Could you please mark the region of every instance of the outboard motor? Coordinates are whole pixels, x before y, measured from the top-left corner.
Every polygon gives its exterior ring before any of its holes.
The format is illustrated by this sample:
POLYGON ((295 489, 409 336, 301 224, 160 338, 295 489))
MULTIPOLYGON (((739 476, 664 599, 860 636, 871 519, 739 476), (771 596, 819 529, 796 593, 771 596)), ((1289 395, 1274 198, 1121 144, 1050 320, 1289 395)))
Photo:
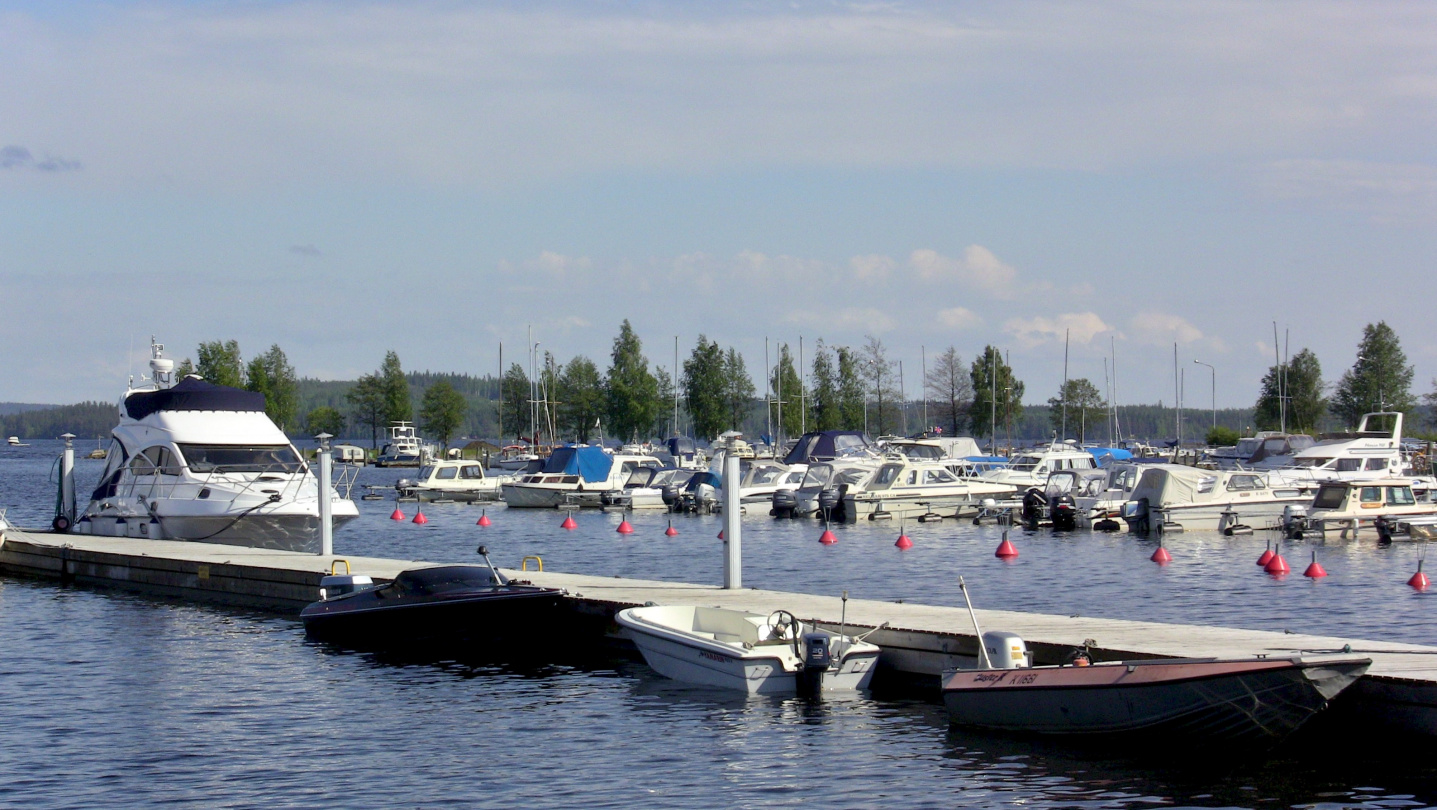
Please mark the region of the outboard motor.
POLYGON ((1129 501, 1124 504, 1122 516, 1127 523, 1130 531, 1139 534, 1147 534, 1151 531, 1150 512, 1149 502, 1147 498, 1141 498, 1135 501, 1129 501))
POLYGON ((1046 516, 1048 502, 1041 490, 1036 487, 1030 487, 1023 496, 1021 513, 1024 524, 1031 529, 1036 528, 1041 520, 1046 516))
POLYGON ((1072 531, 1076 528, 1077 518, 1077 512, 1075 500, 1070 493, 1062 493, 1051 503, 1050 514, 1053 529, 1057 531, 1072 531))
POLYGON ((1299 505, 1290 505, 1284 506, 1282 521, 1282 527, 1285 537, 1292 540, 1301 540, 1308 523, 1306 507, 1299 505))
POLYGON ((675 510, 680 501, 680 486, 673 484, 669 484, 662 487, 661 492, 661 497, 663 502, 671 511, 675 510))
POLYGON ((1379 516, 1374 521, 1373 525, 1378 535, 1379 543, 1385 545, 1389 544, 1393 541, 1394 529, 1391 522, 1384 516, 1379 516))
POLYGON ((802 667, 796 675, 799 694, 816 698, 821 692, 824 677, 833 662, 830 644, 832 638, 831 634, 824 632, 809 632, 801 635, 802 653, 802 667))
POLYGON ((694 504, 695 510, 704 513, 709 513, 715 510, 719 501, 717 489, 712 485, 705 483, 701 483, 694 489, 694 504))
POLYGON ((982 641, 992 667, 996 669, 1013 669, 1029 667, 1028 652, 1024 640, 1015 633, 1003 631, 983 632, 982 641))
POLYGON ((796 490, 781 489, 774 492, 772 499, 772 506, 771 515, 778 517, 791 517, 797 508, 798 498, 796 490))
POLYGON ((396 481, 395 488, 397 493, 397 497, 402 498, 408 498, 413 496, 413 491, 416 485, 413 480, 406 478, 401 478, 396 481))
POLYGON ((821 490, 818 499, 819 508, 822 515, 831 515, 832 511, 841 503, 842 494, 837 487, 829 487, 821 490))

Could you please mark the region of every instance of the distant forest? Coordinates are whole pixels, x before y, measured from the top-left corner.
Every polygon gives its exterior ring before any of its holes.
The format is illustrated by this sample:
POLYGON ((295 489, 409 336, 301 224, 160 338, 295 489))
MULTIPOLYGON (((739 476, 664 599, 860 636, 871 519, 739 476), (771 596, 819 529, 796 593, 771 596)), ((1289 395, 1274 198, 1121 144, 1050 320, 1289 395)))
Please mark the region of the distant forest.
MULTIPOLYGON (((57 438, 66 431, 84 439, 107 436, 117 422, 116 406, 111 403, 87 402, 61 406, 0 403, 0 437, 13 435, 28 439, 57 438)), ((498 382, 496 377, 426 372, 406 373, 416 414, 420 409, 423 394, 434 382, 447 381, 467 400, 466 417, 457 435, 491 439, 512 438, 528 429, 528 425, 504 425, 504 438, 498 434, 498 382)), ((1160 405, 1121 405, 1117 410, 1121 438, 1155 442, 1172 440, 1178 435, 1174 409, 1160 405)), ((326 381, 299 379, 299 414, 304 414, 325 405, 349 416, 352 409, 345 396, 355 381, 326 381)), ((1053 433, 1047 404, 1027 404, 1011 425, 1011 440, 1022 443, 1045 440, 1053 433)), ((1213 412, 1207 409, 1183 408, 1183 439, 1200 441, 1212 425, 1213 412)), ((1217 424, 1247 435, 1253 429, 1253 408, 1229 408, 1216 411, 1217 424)), ((755 399, 745 425, 748 436, 760 436, 768 430, 762 399, 755 399)), ((1091 411, 1085 433, 1087 441, 1105 443, 1112 439, 1105 414, 1100 412, 1094 421, 1091 411)), ((923 402, 911 400, 904 409, 908 434, 922 431, 923 402)), ((1430 427, 1428 408, 1420 406, 1410 416, 1406 433, 1416 435, 1430 427)), ((368 444, 369 432, 352 419, 340 438, 368 444)), ((986 445, 991 429, 990 424, 971 425, 965 432, 986 445)), ((1000 445, 1009 441, 1010 427, 1000 411, 996 434, 1000 445)), ((681 406, 679 428, 686 433, 691 427, 681 406)), ((1069 438, 1077 438, 1081 426, 1073 421, 1069 426, 1069 438)), ((1338 430, 1335 421, 1323 430, 1338 430)), ((291 432, 297 436, 307 435, 303 429, 291 432)))

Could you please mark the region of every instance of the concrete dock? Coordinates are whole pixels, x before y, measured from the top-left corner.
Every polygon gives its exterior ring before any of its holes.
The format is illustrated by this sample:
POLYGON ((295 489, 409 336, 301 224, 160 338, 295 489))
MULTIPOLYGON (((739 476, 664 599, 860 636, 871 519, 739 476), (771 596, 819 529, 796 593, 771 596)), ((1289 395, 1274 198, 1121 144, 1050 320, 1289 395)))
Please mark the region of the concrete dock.
MULTIPOLYGON (((0 531, 0 571, 182 598, 296 613, 316 598, 319 579, 330 571, 333 560, 346 559, 353 572, 388 581, 404 569, 426 565, 425 561, 343 556, 329 557, 205 543, 127 539, 30 532, 7 528, 0 531)), ((983 629, 1013 631, 1026 639, 1037 663, 1055 663, 1088 639, 1098 660, 1162 657, 1237 657, 1351 650, 1374 659, 1369 673, 1342 697, 1344 712, 1366 724, 1437 737, 1437 647, 1241 629, 988 610, 976 613, 983 629)), ((727 607, 764 613, 783 608, 804 620, 838 628, 843 607, 838 595, 811 595, 752 589, 726 590, 718 586, 503 569, 504 575, 567 590, 573 608, 610 628, 614 612, 649 602, 727 607)), ((853 599, 847 603, 846 626, 862 630, 887 624, 868 638, 882 648, 881 667, 936 682, 945 667, 973 664, 978 650, 967 609, 853 599)))

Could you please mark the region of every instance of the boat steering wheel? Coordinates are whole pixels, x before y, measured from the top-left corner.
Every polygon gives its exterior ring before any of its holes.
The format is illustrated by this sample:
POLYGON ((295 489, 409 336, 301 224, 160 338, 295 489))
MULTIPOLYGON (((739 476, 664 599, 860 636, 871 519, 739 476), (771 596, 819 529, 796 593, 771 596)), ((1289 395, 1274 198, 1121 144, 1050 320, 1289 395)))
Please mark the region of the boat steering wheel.
POLYGON ((772 637, 789 641, 797 641, 800 624, 794 615, 785 610, 777 610, 769 615, 767 622, 772 637))

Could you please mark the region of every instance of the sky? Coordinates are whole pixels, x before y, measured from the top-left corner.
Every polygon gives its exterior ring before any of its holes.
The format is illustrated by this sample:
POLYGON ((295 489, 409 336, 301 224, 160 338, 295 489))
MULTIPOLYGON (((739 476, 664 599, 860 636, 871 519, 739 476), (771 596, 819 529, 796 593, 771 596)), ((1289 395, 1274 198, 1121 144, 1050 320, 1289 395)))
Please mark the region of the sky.
POLYGON ((1291 352, 1312 348, 1330 382, 1353 364, 1363 325, 1385 319, 1397 332, 1424 394, 1437 376, 1437 5, 1429 2, 826 2, 756 3, 0 2, 0 401, 116 400, 155 336, 174 357, 192 356, 199 341, 237 339, 247 357, 278 343, 302 376, 353 380, 396 350, 406 369, 486 374, 523 357, 529 334, 561 363, 580 353, 604 365, 621 321, 630 320, 655 365, 672 366, 676 337, 682 360, 700 334, 739 350, 761 380, 765 344, 860 346, 873 335, 904 365, 905 388, 917 399, 921 366, 951 345, 966 363, 990 344, 1005 350, 1032 403, 1056 396, 1065 368, 1105 390, 1114 357, 1118 403, 1174 402, 1174 346, 1188 407, 1249 407, 1274 356, 1274 326, 1291 352))

